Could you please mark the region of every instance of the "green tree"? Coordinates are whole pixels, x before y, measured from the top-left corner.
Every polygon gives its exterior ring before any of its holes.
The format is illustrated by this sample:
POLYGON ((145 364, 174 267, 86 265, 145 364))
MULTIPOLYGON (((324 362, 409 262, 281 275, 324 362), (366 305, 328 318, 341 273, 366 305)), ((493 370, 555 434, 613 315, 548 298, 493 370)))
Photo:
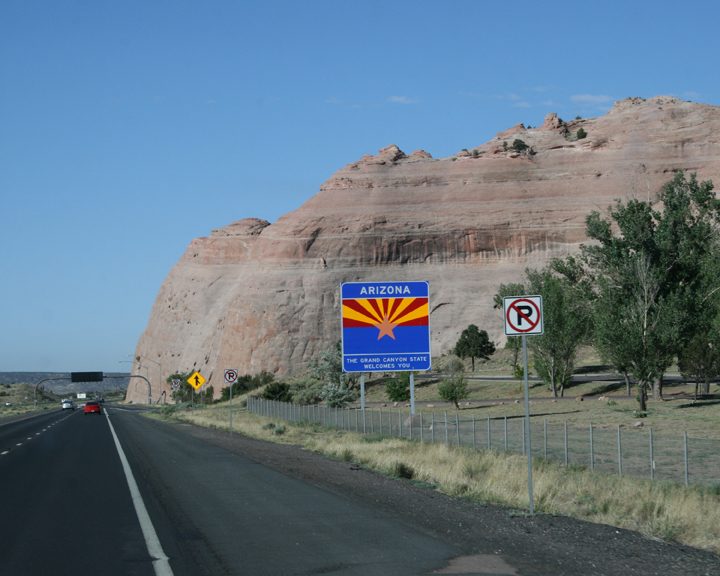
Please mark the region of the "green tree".
POLYGON ((410 399, 410 391, 409 387, 410 381, 410 372, 400 372, 396 378, 389 379, 385 384, 386 393, 389 399, 396 402, 406 401, 410 399))
POLYGON ((313 357, 308 366, 311 376, 316 379, 324 383, 342 384, 350 390, 358 386, 360 374, 354 372, 348 373, 343 371, 341 342, 337 341, 335 345, 328 349, 320 352, 317 357, 313 357))
MULTIPOLYGON (((521 296, 527 294, 524 284, 514 283, 508 284, 501 284, 493 298, 494 308, 503 311, 503 298, 510 296, 521 296)), ((519 353, 522 348, 522 338, 517 336, 508 336, 506 341, 505 348, 513 351, 513 361, 512 365, 514 369, 518 364, 518 357, 519 353)))
POLYGON ((706 332, 695 336, 680 354, 678 365, 684 380, 695 380, 695 400, 697 400, 699 385, 702 384, 701 393, 707 395, 709 391, 710 382, 720 377, 720 342, 716 335, 711 335, 706 332))
POLYGON ((607 356, 628 363, 633 376, 638 381, 640 409, 645 411, 648 388, 652 387, 653 398, 662 398, 662 379, 666 369, 694 336, 706 329, 715 314, 708 311, 714 309, 720 284, 717 229, 720 222, 720 202, 714 197, 712 182, 698 182, 694 173, 687 180, 681 171, 665 185, 656 200, 663 208, 655 210, 652 202, 631 198, 624 204, 619 201, 608 209, 610 219, 602 219, 597 211, 586 217, 586 234, 597 244, 582 247, 584 260, 591 273, 597 277, 596 318, 605 318, 596 324, 596 340, 604 349, 607 356))
POLYGON ((564 390, 571 382, 578 347, 587 340, 591 325, 591 309, 588 292, 588 283, 576 274, 577 263, 573 258, 565 261, 557 261, 542 271, 526 270, 528 294, 543 296, 543 316, 544 334, 528 338, 528 347, 532 350, 535 370, 550 386, 553 397, 564 396, 564 390), (564 275, 558 275, 557 270, 563 271, 564 275))
POLYGON ((178 390, 172 389, 171 398, 177 402, 190 402, 192 397, 192 393, 194 389, 187 380, 193 372, 188 371, 186 372, 174 373, 166 378, 166 384, 172 384, 173 380, 180 380, 181 384, 178 390))
POLYGON ((467 398, 469 395, 467 388, 467 383, 464 377, 464 367, 462 361, 455 356, 451 356, 446 361, 443 370, 446 375, 438 386, 438 393, 441 399, 445 402, 453 403, 458 411, 459 409, 459 402, 467 398))
POLYGON ((462 333, 454 348, 454 354, 461 358, 471 358, 472 364, 472 371, 475 372, 475 357, 488 360, 491 355, 495 353, 495 345, 489 338, 486 330, 479 330, 475 324, 470 324, 462 333))

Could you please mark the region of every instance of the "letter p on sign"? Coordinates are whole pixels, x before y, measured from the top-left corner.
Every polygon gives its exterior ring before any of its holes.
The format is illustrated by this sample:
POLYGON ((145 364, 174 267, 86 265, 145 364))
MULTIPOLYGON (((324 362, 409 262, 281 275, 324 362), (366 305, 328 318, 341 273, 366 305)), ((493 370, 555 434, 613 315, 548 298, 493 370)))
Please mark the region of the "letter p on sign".
POLYGON ((520 296, 504 297, 503 304, 505 333, 507 336, 528 335, 539 335, 544 334, 542 296, 537 295, 533 296, 520 296))

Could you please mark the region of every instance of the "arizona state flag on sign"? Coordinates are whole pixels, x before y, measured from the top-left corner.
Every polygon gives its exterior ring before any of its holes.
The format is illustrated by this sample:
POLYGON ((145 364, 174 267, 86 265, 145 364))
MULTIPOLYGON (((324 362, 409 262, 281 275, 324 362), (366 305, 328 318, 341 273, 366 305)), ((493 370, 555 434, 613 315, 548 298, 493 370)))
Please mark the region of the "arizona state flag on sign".
POLYGON ((429 370, 431 366, 429 314, 429 286, 427 282, 378 282, 374 283, 345 283, 341 284, 342 306, 342 329, 343 371, 356 372, 429 370))

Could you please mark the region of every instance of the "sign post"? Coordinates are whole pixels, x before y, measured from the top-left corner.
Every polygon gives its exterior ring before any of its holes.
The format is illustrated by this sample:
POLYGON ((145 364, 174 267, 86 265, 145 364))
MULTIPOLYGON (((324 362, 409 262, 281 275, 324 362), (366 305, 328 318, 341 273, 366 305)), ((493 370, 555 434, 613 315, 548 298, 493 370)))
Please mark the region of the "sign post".
MULTIPOLYGON (((186 380, 196 391, 202 387, 206 380, 197 370, 186 380)), ((194 414, 194 392, 191 393, 192 405, 192 413, 194 414)))
POLYGON ((540 335, 544 333, 542 296, 524 296, 504 297, 503 302, 505 333, 508 337, 522 335, 526 418, 526 436, 528 471, 529 511, 530 515, 534 514, 532 483, 532 458, 529 401, 528 366, 527 357, 527 335, 540 335))
POLYGON ((343 372, 361 372, 361 408, 365 410, 364 372, 389 372, 410 371, 411 414, 415 414, 413 370, 431 370, 429 311, 429 282, 414 281, 409 282, 354 282, 341 284, 342 314, 342 352, 343 372))
POLYGON ((177 379, 173 379, 171 385, 172 388, 175 393, 175 417, 177 421, 177 409, 178 399, 177 392, 180 388, 182 383, 181 380, 177 379))
POLYGON ((237 370, 232 369, 228 369, 224 371, 224 379, 225 383, 229 384, 229 418, 230 436, 232 436, 232 398, 233 384, 237 381, 238 375, 237 370))

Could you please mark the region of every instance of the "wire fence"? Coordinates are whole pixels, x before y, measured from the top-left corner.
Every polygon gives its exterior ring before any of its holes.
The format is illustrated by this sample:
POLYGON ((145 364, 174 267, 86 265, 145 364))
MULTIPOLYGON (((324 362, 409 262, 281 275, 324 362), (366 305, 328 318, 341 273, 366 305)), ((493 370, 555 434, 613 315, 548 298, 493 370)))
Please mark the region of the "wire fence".
MULTIPOLYGON (((691 484, 708 485, 720 484, 720 453, 716 440, 689 438, 686 433, 681 436, 657 435, 648 427, 640 431, 624 429, 619 425, 597 425, 581 426, 564 424, 549 424, 545 421, 531 421, 531 444, 533 457, 540 457, 569 466, 585 467, 597 471, 691 484)), ((327 427, 367 434, 376 434, 432 443, 443 443, 483 450, 488 449, 526 454, 525 416, 493 418, 460 417, 460 413, 417 413, 413 415, 399 408, 331 408, 324 405, 302 405, 278 402, 249 397, 247 407, 249 412, 297 423, 314 423, 327 427)))

